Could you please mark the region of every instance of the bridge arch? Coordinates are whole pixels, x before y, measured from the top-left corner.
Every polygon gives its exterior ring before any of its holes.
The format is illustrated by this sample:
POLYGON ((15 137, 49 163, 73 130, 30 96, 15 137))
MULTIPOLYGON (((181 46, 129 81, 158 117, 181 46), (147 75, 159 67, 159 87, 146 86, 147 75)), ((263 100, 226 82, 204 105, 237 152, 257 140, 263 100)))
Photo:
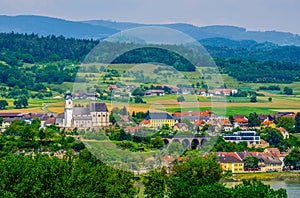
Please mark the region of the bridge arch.
POLYGON ((169 141, 168 139, 163 139, 166 146, 167 145, 168 146, 170 142, 169 141))
POLYGON ((200 143, 198 139, 193 139, 191 143, 191 149, 198 149, 200 147, 200 143))
POLYGON ((182 142, 182 146, 183 144, 184 148, 190 148, 190 141, 187 139, 183 139, 182 142))

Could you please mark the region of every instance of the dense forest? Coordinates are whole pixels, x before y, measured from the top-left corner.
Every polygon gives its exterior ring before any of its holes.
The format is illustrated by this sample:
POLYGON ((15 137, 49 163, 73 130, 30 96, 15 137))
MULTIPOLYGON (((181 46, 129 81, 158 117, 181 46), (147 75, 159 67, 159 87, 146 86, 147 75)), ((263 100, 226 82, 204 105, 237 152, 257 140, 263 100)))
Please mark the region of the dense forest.
POLYGON ((300 77, 300 65, 295 63, 288 63, 276 61, 265 61, 251 60, 247 60, 228 58, 225 59, 215 58, 215 61, 222 73, 226 73, 239 81, 246 82, 251 82, 274 83, 291 83, 295 81, 299 81, 300 77))
MULTIPOLYGON (((160 45, 146 46, 142 44, 101 42, 101 49, 99 53, 94 48, 100 41, 74 39, 61 36, 52 36, 42 37, 35 34, 30 34, 0 33, 0 67, 1 71, 0 78, 0 83, 4 86, 36 91, 45 90, 45 83, 51 84, 53 83, 60 84, 64 82, 73 82, 76 76, 77 69, 76 64, 84 60, 86 63, 95 61, 103 63, 145 63, 154 62, 173 66, 180 71, 195 71, 194 63, 203 66, 213 66, 212 60, 204 49, 196 54, 190 49, 182 45, 178 46, 170 45, 160 45)), ((279 46, 269 43, 260 44, 253 41, 234 41, 218 39, 212 39, 201 41, 210 54, 213 56, 216 63, 222 73, 228 74, 239 81, 246 82, 281 83, 289 83, 300 80, 300 59, 299 55, 300 47, 292 46, 279 46)))
POLYGON ((19 65, 23 63, 39 63, 41 62, 46 63, 55 61, 70 60, 74 62, 78 62, 82 61, 87 54, 89 52, 97 45, 99 41, 87 40, 83 40, 70 38, 66 38, 62 36, 53 36, 41 37, 36 34, 30 34, 0 33, 0 60, 5 62, 10 65, 13 66, 19 65))

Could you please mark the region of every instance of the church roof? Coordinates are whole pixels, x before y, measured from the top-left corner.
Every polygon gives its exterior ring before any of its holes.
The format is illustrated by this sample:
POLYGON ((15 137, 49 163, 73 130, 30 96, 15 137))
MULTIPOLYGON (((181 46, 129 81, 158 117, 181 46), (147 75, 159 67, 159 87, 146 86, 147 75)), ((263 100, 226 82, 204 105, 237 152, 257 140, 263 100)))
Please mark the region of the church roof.
POLYGON ((75 107, 74 106, 73 111, 74 116, 79 115, 90 115, 90 109, 86 107, 75 107))
POLYGON ((74 117, 74 120, 92 120, 91 116, 80 116, 78 117, 74 117))
POLYGON ((107 107, 105 103, 95 102, 91 103, 90 104, 90 112, 108 112, 108 111, 107 107))

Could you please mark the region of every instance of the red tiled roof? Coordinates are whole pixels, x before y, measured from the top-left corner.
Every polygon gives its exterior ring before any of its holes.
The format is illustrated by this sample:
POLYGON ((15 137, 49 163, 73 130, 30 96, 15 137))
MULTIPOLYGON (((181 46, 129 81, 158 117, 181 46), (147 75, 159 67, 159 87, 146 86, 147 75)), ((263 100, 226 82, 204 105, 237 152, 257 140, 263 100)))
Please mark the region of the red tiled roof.
POLYGON ((200 125, 204 124, 204 121, 202 120, 196 120, 198 121, 194 122, 194 125, 200 125))
POLYGON ((137 126, 135 127, 127 127, 123 130, 126 132, 127 132, 133 133, 141 129, 141 127, 137 126))
POLYGON ((144 120, 139 124, 144 124, 145 125, 150 124, 150 120, 144 120))
POLYGON ((235 118, 234 121, 238 123, 248 123, 248 119, 244 118, 235 118))
POLYGON ((55 124, 56 120, 55 118, 48 118, 46 122, 46 124, 55 124))
POLYGON ((265 121, 260 124, 264 125, 269 125, 275 123, 273 121, 269 120, 267 121, 265 121))
POLYGON ((284 133, 288 132, 285 130, 287 129, 282 128, 284 127, 279 127, 278 130, 284 133))

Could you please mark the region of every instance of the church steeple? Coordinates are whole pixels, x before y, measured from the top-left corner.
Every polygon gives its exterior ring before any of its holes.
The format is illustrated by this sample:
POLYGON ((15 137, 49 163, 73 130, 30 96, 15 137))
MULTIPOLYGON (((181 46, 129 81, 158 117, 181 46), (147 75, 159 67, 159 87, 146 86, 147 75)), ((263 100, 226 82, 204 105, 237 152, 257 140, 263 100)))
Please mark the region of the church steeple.
POLYGON ((65 102, 64 119, 64 126, 66 127, 70 127, 72 126, 73 112, 73 106, 72 95, 70 91, 67 91, 65 95, 65 102))

